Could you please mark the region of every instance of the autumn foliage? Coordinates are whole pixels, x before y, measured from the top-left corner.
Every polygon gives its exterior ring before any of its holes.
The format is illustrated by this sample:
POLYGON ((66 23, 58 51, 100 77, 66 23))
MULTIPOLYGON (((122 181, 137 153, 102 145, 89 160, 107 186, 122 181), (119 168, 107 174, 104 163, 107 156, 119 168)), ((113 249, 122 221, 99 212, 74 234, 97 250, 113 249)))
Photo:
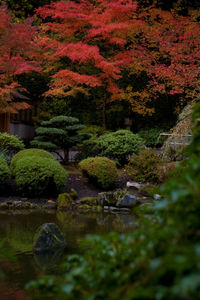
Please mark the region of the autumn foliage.
MULTIPOLYGON (((9 110, 11 101, 20 90, 17 79, 18 75, 29 72, 38 70, 38 65, 35 61, 42 60, 37 55, 36 49, 40 49, 43 54, 43 70, 50 78, 49 89, 45 92, 46 97, 57 98, 76 97, 79 92, 90 96, 93 101, 103 101, 103 112, 105 116, 107 102, 122 101, 127 103, 134 113, 142 115, 152 115, 154 111, 154 104, 161 97, 165 97, 167 103, 170 99, 176 99, 175 108, 177 112, 188 102, 200 96, 199 77, 200 49, 199 34, 199 25, 193 16, 182 16, 173 11, 163 11, 154 7, 144 8, 136 4, 131 0, 101 0, 97 1, 85 0, 79 1, 60 1, 43 6, 36 10, 37 18, 41 18, 41 24, 38 28, 32 25, 32 21, 28 19, 23 23, 12 23, 11 18, 5 8, 1 6, 0 25, 0 93, 1 101, 4 111, 9 110)), ((17 107, 12 104, 11 110, 15 111, 17 107)))
POLYGON ((148 83, 144 90, 134 92, 128 86, 126 93, 136 106, 136 100, 144 107, 145 99, 156 99, 161 95, 165 95, 167 101, 170 96, 177 95, 180 99, 179 103, 180 107, 190 101, 200 96, 199 66, 200 60, 200 54, 199 25, 193 21, 190 17, 179 16, 172 11, 170 12, 157 9, 149 9, 140 13, 139 17, 141 21, 141 26, 133 27, 131 33, 132 44, 131 48, 133 62, 130 66, 130 73, 137 75, 145 71, 149 79, 148 83))
POLYGON ((46 96, 60 96, 76 95, 77 91, 87 92, 95 87, 101 87, 108 100, 124 100, 128 102, 134 112, 144 115, 153 113, 155 108, 150 104, 162 95, 166 96, 166 101, 173 95, 180 97, 180 108, 188 101, 199 96, 199 64, 200 58, 199 25, 193 21, 191 17, 180 16, 171 11, 162 11, 156 8, 140 9, 130 1, 125 1, 102 0, 94 3, 88 0, 82 0, 77 3, 72 1, 61 1, 38 9, 37 13, 43 20, 40 44, 46 54, 46 68, 51 74, 52 79, 46 96), (139 76, 144 73, 148 78, 148 83, 142 90, 129 84, 121 87, 118 83, 124 69, 128 70, 130 76, 139 76))
POLYGON ((22 96, 23 88, 18 84, 17 76, 22 74, 40 70, 38 63, 36 60, 36 50, 37 46, 34 40, 36 33, 36 28, 31 25, 32 20, 28 19, 23 23, 13 23, 12 19, 7 10, 6 6, 0 6, 0 112, 9 112, 16 113, 20 109, 24 109, 30 106, 25 102, 12 101, 15 99, 23 99, 26 97, 22 96))

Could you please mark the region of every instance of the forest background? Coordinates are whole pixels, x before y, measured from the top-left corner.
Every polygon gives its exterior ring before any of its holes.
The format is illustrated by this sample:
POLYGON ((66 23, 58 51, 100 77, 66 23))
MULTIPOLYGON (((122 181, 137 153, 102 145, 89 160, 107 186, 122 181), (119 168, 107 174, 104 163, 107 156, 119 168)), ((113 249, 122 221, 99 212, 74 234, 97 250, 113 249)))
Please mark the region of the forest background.
POLYGON ((177 1, 144 1, 140 0, 136 3, 132 1, 58 1, 54 3, 48 0, 44 1, 26 1, 8 0, 6 4, 11 13, 10 17, 4 3, 0 10, 5 14, 0 20, 1 50, 1 57, 0 62, 1 70, 0 81, 1 111, 17 112, 18 109, 30 107, 23 101, 16 101, 19 94, 30 98, 37 108, 36 126, 42 121, 61 114, 78 117, 83 124, 102 126, 112 130, 129 127, 135 132, 141 129, 156 127, 164 131, 170 129, 176 121, 178 115, 185 105, 199 97, 199 71, 200 49, 198 33, 200 16, 199 10, 200 4, 196 1, 183 0, 177 1))

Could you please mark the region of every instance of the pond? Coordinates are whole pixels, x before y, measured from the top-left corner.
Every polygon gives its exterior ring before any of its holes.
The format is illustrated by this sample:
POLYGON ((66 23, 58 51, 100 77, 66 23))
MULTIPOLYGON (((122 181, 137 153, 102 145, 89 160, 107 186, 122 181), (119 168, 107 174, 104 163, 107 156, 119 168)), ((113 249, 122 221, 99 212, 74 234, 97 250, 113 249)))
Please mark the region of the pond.
POLYGON ((25 299, 26 295, 24 289, 25 284, 33 279, 45 274, 51 274, 59 271, 59 266, 67 254, 78 253, 82 252, 80 245, 87 234, 105 234, 112 231, 122 232, 121 233, 129 231, 134 227, 135 221, 133 216, 125 214, 88 213, 62 212, 60 211, 47 210, 34 212, 26 211, 1 212, 0 215, 0 255, 1 264, 0 273, 0 286, 1 294, 0 299, 16 300, 17 299, 25 299), (52 222, 57 224, 64 235, 67 242, 67 248, 65 253, 56 253, 52 256, 42 255, 34 255, 32 251, 33 239, 35 232, 42 224, 48 222, 52 222))

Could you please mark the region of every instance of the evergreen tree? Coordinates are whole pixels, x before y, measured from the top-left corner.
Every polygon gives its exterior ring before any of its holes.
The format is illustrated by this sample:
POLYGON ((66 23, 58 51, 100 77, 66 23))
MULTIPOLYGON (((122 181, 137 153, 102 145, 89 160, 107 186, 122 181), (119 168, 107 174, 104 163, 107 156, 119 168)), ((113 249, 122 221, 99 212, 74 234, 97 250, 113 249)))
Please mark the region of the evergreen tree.
POLYGON ((48 121, 42 121, 41 126, 36 129, 36 136, 31 143, 33 147, 45 149, 53 152, 59 155, 64 163, 68 162, 69 149, 76 144, 80 143, 84 140, 89 138, 91 136, 88 134, 79 134, 78 131, 84 128, 84 125, 80 124, 79 119, 72 117, 66 116, 57 116, 52 118, 48 121), (57 150, 64 150, 64 156, 63 158, 57 150))

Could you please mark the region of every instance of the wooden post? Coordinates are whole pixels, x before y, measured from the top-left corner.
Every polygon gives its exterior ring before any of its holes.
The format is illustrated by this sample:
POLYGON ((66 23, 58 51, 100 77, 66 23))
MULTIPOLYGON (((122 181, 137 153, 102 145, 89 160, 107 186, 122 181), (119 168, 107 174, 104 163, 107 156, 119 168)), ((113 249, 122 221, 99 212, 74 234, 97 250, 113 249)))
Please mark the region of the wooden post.
POLYGON ((0 132, 5 132, 10 133, 10 113, 2 113, 4 114, 0 114, 0 132))

